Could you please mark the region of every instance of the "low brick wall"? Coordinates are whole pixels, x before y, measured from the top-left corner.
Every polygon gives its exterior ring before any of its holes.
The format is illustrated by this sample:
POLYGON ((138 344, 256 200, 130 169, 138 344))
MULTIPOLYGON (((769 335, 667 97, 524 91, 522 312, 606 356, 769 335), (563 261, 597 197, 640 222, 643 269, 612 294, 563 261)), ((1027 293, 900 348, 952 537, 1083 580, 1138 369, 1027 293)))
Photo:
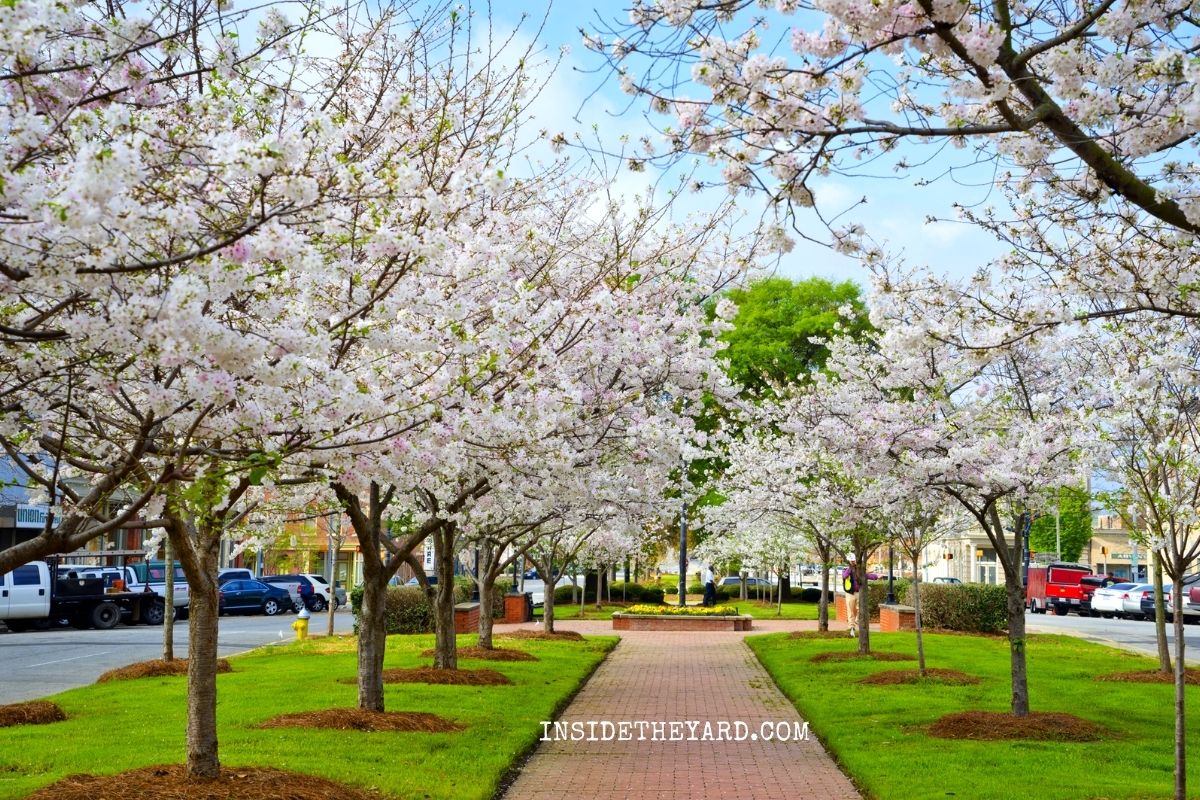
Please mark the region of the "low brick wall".
POLYGON ((885 632, 910 631, 915 630, 915 609, 909 606, 884 604, 880 606, 880 631, 885 632))
POLYGON ((478 632, 479 624, 479 603, 462 603, 456 605, 454 610, 455 614, 455 632, 459 634, 466 634, 478 632))
POLYGON ((752 629, 752 616, 725 616, 695 617, 664 615, 651 616, 616 613, 612 616, 613 630, 648 631, 748 631, 752 629))
MULTIPOLYGON (((845 595, 841 593, 837 593, 834 597, 834 606, 837 620, 843 622, 847 622, 846 599, 845 595)), ((870 617, 870 623, 876 623, 880 622, 878 615, 870 617)))

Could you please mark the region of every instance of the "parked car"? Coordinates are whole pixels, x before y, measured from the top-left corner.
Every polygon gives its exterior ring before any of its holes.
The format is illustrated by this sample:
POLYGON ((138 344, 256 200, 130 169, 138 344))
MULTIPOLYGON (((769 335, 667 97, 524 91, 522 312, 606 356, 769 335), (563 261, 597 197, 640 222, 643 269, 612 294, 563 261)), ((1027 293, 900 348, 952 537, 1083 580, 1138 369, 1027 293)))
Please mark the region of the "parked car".
POLYGON ((260 577, 262 582, 283 587, 288 591, 291 596, 294 610, 298 612, 303 608, 307 608, 311 611, 316 610, 312 606, 310 599, 314 592, 311 582, 306 578, 300 575, 271 575, 260 577))
POLYGON ((313 584, 316 595, 323 599, 323 604, 321 608, 313 608, 314 611, 321 611, 331 605, 336 609, 339 605, 328 582, 324 576, 310 573, 305 575, 313 584))
POLYGON ((1153 619, 1153 584, 1141 583, 1134 585, 1122 595, 1123 612, 1127 618, 1153 619), (1142 605, 1147 598, 1150 603, 1150 612, 1148 616, 1142 605))
POLYGON ((248 580, 237 579, 228 581, 220 587, 219 600, 219 612, 223 614, 239 611, 260 611, 268 616, 273 616, 293 607, 290 592, 281 585, 275 585, 252 579, 248 580))
MULTIPOLYGON (((413 576, 403 585, 413 587, 420 586, 420 582, 417 577, 413 576)), ((429 585, 437 585, 438 580, 436 575, 427 575, 426 579, 429 585)))
POLYGON ((1183 622, 1200 622, 1200 591, 1195 591, 1200 589, 1200 572, 1183 578, 1183 622))
MULTIPOLYGON (((725 576, 717 585, 720 587, 740 587, 741 580, 740 576, 733 575, 731 576, 725 576)), ((746 587, 769 586, 773 585, 767 579, 752 577, 746 577, 746 587)))
POLYGON ((948 584, 955 585, 961 585, 962 581, 958 578, 942 576, 932 578, 932 583, 948 584))
POLYGON ((1124 601, 1131 589, 1138 584, 1128 582, 1115 583, 1097 588, 1091 596, 1091 610, 1104 618, 1123 617, 1125 614, 1124 601))
MULTIPOLYGON (((1143 615, 1146 619, 1151 620, 1155 619, 1155 613, 1154 594, 1152 585, 1148 591, 1143 592, 1140 602, 1143 615)), ((1168 621, 1172 621, 1173 616, 1170 610, 1170 605, 1169 600, 1172 589, 1172 584, 1164 584, 1163 589, 1166 617, 1164 618, 1168 621)))
POLYGON ((1099 616, 1100 612, 1094 609, 1092 604, 1096 592, 1102 589, 1109 588, 1122 580, 1108 575, 1087 575, 1080 580, 1080 586, 1082 593, 1082 599, 1076 611, 1081 615, 1099 616))
POLYGON ((243 568, 224 568, 218 570, 218 574, 217 578, 219 586, 233 580, 256 580, 253 574, 249 569, 243 568))

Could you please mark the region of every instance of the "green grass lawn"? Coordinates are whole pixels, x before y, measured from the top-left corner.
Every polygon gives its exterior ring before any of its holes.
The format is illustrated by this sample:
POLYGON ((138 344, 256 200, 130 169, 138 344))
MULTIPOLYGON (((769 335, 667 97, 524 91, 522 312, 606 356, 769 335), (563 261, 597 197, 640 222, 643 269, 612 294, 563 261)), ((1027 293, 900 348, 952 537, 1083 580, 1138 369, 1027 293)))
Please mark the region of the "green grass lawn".
MULTIPOLYGON (((452 734, 376 733, 294 729, 256 729, 257 724, 277 714, 355 705, 356 687, 337 680, 356 675, 352 639, 338 639, 335 649, 322 640, 264 649, 231 659, 235 672, 218 676, 219 742, 224 766, 260 765, 320 775, 333 780, 376 789, 398 798, 490 799, 514 759, 533 745, 541 733, 540 721, 549 720, 616 643, 614 637, 596 637, 583 642, 505 641, 502 646, 529 650, 541 659, 536 662, 461 662, 464 667, 485 667, 503 672, 515 682, 510 686, 481 687, 392 684, 386 687, 386 709, 432 712, 465 725, 467 730, 452 734)), ((185 754, 185 678, 176 677, 110 683, 72 690, 51 698, 64 709, 70 719, 57 724, 0 728, 0 798, 19 798, 70 773, 113 773, 144 765, 183 761, 185 754)), ((388 637, 386 667, 428 665, 418 654, 434 644, 433 635, 388 637)), ((476 636, 459 636, 460 646, 474 644, 476 636)))
MULTIPOLYGON (((978 799, 1055 800, 1168 798, 1173 788, 1173 692, 1171 686, 1093 681, 1093 675, 1152 668, 1153 660, 1067 636, 1032 635, 1028 647, 1031 707, 1036 711, 1066 711, 1109 727, 1115 734, 1112 740, 1087 743, 1015 741, 989 742, 938 739, 925 735, 924 728, 944 714, 964 710, 1008 711, 1010 694, 1009 651, 1006 639, 948 635, 926 635, 927 666, 961 670, 982 679, 975 686, 861 686, 855 680, 881 670, 916 668, 916 663, 863 661, 811 663, 808 658, 823 651, 855 649, 854 641, 789 639, 785 634, 771 634, 746 640, 782 689, 866 795, 880 800, 953 797, 978 799)), ((1189 796, 1200 798, 1200 717, 1189 713, 1189 796)), ((872 649, 916 654, 913 634, 872 634, 872 649)), ((1189 712, 1194 712, 1200 688, 1188 687, 1189 712)))

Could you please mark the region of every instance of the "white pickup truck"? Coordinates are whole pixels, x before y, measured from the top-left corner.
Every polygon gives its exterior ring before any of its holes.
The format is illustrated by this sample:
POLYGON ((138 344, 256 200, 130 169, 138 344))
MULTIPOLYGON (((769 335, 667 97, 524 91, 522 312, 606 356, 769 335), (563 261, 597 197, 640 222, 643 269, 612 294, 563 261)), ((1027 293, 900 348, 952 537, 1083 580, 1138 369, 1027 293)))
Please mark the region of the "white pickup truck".
POLYGON ((74 568, 57 574, 45 561, 35 561, 21 566, 0 577, 0 619, 13 632, 36 627, 46 627, 55 621, 66 619, 73 627, 110 629, 124 619, 131 623, 162 624, 164 617, 164 606, 161 598, 153 592, 116 591, 106 587, 101 577, 84 577, 74 568))
MULTIPOLYGON (((124 581, 126 590, 130 592, 143 592, 148 591, 165 600, 165 590, 166 568, 165 563, 160 561, 150 561, 119 567, 59 566, 60 577, 65 570, 74 570, 82 577, 98 577, 103 579, 106 588, 111 588, 118 579, 124 581)), ((189 589, 182 567, 176 564, 174 582, 174 605, 177 619, 186 619, 190 597, 189 589)))

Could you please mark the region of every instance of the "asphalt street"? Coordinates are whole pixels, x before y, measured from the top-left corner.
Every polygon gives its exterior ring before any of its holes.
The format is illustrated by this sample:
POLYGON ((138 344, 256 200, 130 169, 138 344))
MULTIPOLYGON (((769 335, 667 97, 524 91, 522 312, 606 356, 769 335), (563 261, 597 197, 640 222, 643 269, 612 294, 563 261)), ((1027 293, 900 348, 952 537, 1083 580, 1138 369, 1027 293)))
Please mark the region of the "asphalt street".
MULTIPOLYGON (((163 637, 162 627, 120 625, 110 630, 78 630, 71 628, 0 634, 0 704, 29 700, 91 683, 105 671, 132 663, 161 657, 163 637)), ((264 645, 293 639, 294 613, 275 616, 228 616, 220 618, 218 642, 219 654, 228 656, 264 645)), ((176 621, 174 628, 176 657, 184 657, 187 652, 187 621, 176 621)), ((348 633, 354 624, 349 609, 335 614, 335 633, 348 633)), ((326 614, 313 614, 311 631, 324 634, 326 614)))
MULTIPOLYGON (((1157 654, 1157 648, 1154 622, 1149 621, 1080 617, 1073 614, 1061 617, 1050 614, 1026 614, 1027 630, 1031 632, 1071 634, 1094 642, 1120 647, 1153 656, 1157 654)), ((1189 663, 1200 662, 1200 625, 1185 625, 1185 639, 1186 651, 1195 655, 1186 657, 1189 663)), ((1173 625, 1168 623, 1167 629, 1168 641, 1174 645, 1173 625)))

